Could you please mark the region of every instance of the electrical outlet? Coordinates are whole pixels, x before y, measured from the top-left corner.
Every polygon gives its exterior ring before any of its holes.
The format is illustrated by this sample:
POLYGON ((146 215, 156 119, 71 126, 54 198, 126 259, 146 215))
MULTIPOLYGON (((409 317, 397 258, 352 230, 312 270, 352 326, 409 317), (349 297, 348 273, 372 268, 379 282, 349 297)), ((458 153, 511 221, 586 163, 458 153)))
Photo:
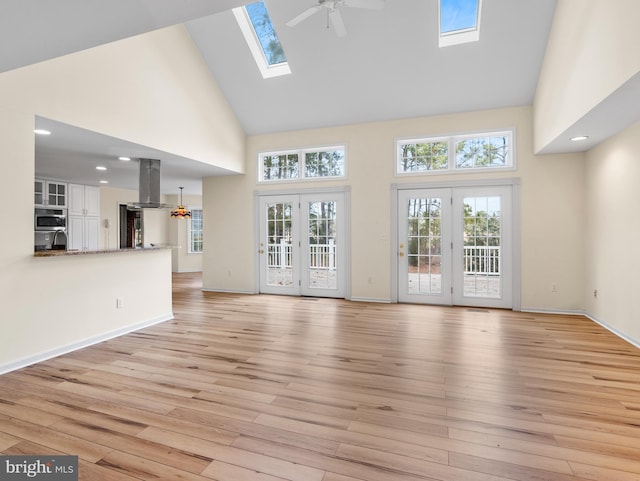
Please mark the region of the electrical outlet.
POLYGON ((556 283, 552 283, 551 286, 551 292, 557 292, 557 285, 556 283))
POLYGON ((124 302, 122 298, 117 298, 116 301, 116 308, 118 309, 122 309, 124 306, 124 302))
POLYGON ((598 291, 596 288, 593 292, 593 297, 596 298, 597 298, 598 292, 598 291))

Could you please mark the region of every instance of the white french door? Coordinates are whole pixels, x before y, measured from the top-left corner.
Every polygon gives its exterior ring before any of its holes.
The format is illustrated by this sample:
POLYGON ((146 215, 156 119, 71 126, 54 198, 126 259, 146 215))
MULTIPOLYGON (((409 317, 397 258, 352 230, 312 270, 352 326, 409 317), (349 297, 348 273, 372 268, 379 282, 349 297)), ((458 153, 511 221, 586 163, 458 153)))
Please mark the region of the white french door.
POLYGON ((513 249, 512 244, 512 186, 494 186, 490 187, 471 187, 398 190, 398 300, 402 302, 490 307, 512 308, 513 249))
POLYGON ((449 189, 420 189, 418 190, 400 190, 398 202, 399 208, 398 218, 399 222, 398 259, 399 277, 398 282, 399 292, 398 299, 402 302, 412 302, 450 305, 452 297, 451 288, 451 230, 451 193, 449 189))
POLYGON ((259 251, 260 293, 325 297, 345 297, 346 248, 346 218, 344 192, 291 195, 265 195, 259 197, 259 251))

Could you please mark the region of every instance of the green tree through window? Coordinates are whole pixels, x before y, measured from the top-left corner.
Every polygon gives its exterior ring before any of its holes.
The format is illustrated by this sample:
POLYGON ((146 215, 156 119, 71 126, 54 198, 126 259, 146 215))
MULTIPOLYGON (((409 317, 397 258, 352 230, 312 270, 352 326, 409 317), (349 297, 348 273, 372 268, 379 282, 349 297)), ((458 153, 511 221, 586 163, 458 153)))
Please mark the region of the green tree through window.
POLYGON ((250 19, 257 37, 265 55, 268 65, 274 65, 287 62, 282 46, 276 33, 273 26, 266 7, 262 1, 260 1, 244 6, 250 19))

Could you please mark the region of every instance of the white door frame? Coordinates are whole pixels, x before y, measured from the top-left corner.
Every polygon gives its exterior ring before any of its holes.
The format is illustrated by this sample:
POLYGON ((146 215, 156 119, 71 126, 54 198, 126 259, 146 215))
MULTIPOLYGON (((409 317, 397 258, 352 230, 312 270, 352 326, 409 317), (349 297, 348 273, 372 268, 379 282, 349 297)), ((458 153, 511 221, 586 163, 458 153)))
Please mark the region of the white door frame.
POLYGON ((344 284, 342 291, 345 299, 351 299, 351 258, 350 253, 351 249, 350 214, 350 186, 343 187, 316 188, 308 189, 290 189, 258 190, 254 191, 254 293, 260 293, 260 278, 261 274, 260 267, 260 244, 261 240, 260 223, 261 218, 260 201, 261 197, 270 196, 280 196, 295 195, 301 198, 307 198, 316 194, 323 195, 335 193, 339 193, 343 194, 343 206, 342 219, 340 222, 342 230, 339 234, 343 237, 344 242, 343 253, 339 261, 342 263, 343 271, 341 278, 344 284))
POLYGON ((512 267, 511 285, 512 299, 512 310, 521 311, 521 272, 520 261, 521 257, 520 216, 520 178, 505 178, 488 180, 441 182, 392 184, 390 191, 391 214, 390 261, 391 266, 390 291, 390 299, 392 303, 398 303, 398 282, 399 268, 398 255, 399 251, 398 212, 398 190, 412 189, 465 188, 500 186, 512 186, 511 202, 512 223, 512 249, 510 262, 512 267))

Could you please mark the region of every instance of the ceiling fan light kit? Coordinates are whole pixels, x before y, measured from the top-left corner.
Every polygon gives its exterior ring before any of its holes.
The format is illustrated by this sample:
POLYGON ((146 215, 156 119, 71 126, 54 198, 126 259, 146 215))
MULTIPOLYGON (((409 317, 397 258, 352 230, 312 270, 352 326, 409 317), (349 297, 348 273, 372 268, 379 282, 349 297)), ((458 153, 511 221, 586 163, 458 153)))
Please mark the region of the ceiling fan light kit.
POLYGON ((343 7, 360 8, 364 9, 381 10, 384 6, 384 0, 319 0, 317 5, 311 7, 301 13, 286 23, 286 26, 293 27, 325 8, 327 11, 327 29, 331 25, 338 37, 343 37, 347 35, 347 31, 341 14, 339 9, 343 7))

